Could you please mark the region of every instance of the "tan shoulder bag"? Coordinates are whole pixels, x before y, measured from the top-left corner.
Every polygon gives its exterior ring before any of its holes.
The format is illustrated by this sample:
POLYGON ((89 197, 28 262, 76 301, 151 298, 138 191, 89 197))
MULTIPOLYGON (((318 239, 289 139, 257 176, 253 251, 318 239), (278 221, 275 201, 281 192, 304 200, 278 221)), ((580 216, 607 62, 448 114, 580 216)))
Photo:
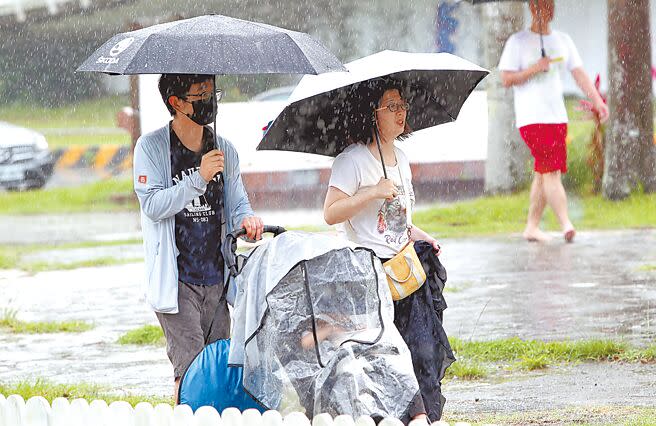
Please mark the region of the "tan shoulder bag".
POLYGON ((397 162, 404 192, 406 200, 406 223, 408 235, 408 243, 392 258, 383 264, 391 294, 394 301, 403 299, 410 295, 420 288, 426 282, 426 274, 414 248, 414 244, 411 238, 412 219, 411 218, 411 201, 409 191, 401 173, 401 165, 397 162))

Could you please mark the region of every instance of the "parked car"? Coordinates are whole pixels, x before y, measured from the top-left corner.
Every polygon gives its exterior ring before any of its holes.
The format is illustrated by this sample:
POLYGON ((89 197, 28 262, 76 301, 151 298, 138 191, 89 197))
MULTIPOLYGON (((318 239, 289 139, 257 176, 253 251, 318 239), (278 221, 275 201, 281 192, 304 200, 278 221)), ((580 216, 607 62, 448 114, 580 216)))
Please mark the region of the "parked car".
POLYGON ((289 97, 295 88, 295 85, 289 85, 291 86, 286 86, 270 89, 260 93, 252 97, 250 101, 262 102, 269 101, 287 101, 289 97))
POLYGON ((52 175, 54 164, 54 159, 48 148, 48 143, 43 135, 35 131, 0 121, 0 186, 8 190, 38 189, 44 186, 52 175))

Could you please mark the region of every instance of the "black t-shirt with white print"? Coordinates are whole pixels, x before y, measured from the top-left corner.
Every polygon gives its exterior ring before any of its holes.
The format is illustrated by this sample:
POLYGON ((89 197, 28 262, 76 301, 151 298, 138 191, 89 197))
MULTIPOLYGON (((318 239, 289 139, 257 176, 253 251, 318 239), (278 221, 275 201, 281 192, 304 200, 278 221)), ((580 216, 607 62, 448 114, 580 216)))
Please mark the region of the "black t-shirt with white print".
MULTIPOLYGON (((177 261, 180 281, 190 284, 207 286, 222 283, 223 279, 223 259, 220 248, 221 242, 221 226, 223 211, 223 180, 220 175, 210 181, 204 194, 194 199, 181 211, 175 215, 175 230, 176 244, 180 252, 177 261)), ((199 170, 202 156, 214 147, 212 129, 205 127, 203 133, 203 149, 198 153, 191 151, 183 145, 169 124, 171 145, 171 168, 173 184, 177 184, 185 176, 199 170)))

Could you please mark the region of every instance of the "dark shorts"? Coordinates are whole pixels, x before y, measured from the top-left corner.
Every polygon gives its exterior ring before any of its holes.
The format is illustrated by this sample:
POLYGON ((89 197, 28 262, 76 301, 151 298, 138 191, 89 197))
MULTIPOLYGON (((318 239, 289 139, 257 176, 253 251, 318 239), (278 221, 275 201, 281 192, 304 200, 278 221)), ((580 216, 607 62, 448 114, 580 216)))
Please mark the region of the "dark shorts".
POLYGON ((567 152, 566 141, 568 128, 566 123, 560 124, 533 124, 524 126, 519 129, 521 136, 530 150, 535 161, 534 166, 535 171, 542 174, 558 171, 565 174, 567 171, 567 152))
POLYGON ((173 366, 175 379, 180 378, 197 355, 207 345, 221 339, 230 338, 230 317, 226 300, 222 297, 223 285, 206 286, 192 285, 180 282, 178 290, 178 302, 179 312, 175 314, 155 313, 164 332, 167 344, 167 354, 173 366))

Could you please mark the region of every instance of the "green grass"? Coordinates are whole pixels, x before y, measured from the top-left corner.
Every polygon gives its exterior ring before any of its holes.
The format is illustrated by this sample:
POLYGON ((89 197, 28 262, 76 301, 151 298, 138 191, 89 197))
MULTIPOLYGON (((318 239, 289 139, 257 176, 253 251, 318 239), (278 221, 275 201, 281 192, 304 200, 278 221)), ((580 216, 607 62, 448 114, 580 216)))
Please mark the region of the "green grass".
POLYGON ((135 263, 143 261, 143 258, 125 258, 101 257, 92 259, 67 263, 63 262, 46 262, 42 261, 36 262, 26 262, 16 265, 18 269, 31 273, 60 270, 70 270, 82 268, 122 265, 131 263, 135 263))
POLYGON ((568 155, 568 159, 567 163, 568 169, 567 173, 563 175, 563 184, 567 191, 580 194, 591 194, 593 176, 590 168, 587 163, 589 147, 588 147, 594 126, 592 122, 588 121, 581 122, 571 121, 568 127, 568 137, 569 143, 567 147, 568 155))
POLYGON ((86 212, 97 212, 138 210, 138 205, 133 190, 133 185, 131 179, 109 179, 72 188, 55 188, 37 191, 13 192, 0 193, 0 214, 30 214, 86 212))
MULTIPOLYGON (((486 365, 505 364, 509 370, 518 369, 528 371, 547 368, 551 365, 563 363, 616 361, 631 362, 656 362, 656 345, 643 348, 631 346, 625 343, 608 340, 554 341, 547 342, 538 340, 524 340, 516 337, 487 341, 467 341, 451 337, 450 342, 458 360, 450 369, 462 361, 466 365, 462 368, 466 371, 469 365, 475 365, 482 373, 479 377, 485 377, 486 365)), ((453 375, 459 376, 454 371, 453 375)))
POLYGON ((646 265, 643 265, 639 267, 639 270, 645 272, 651 272, 656 271, 656 264, 650 264, 646 265))
POLYGON ((24 256, 35 254, 41 252, 46 252, 56 250, 69 250, 83 248, 99 248, 118 245, 137 244, 141 243, 141 240, 130 239, 132 240, 108 241, 91 241, 70 243, 50 244, 3 245, 0 245, 0 269, 18 269, 33 273, 49 270, 67 270, 85 267, 104 266, 129 263, 140 261, 144 259, 117 259, 109 257, 99 258, 76 262, 63 263, 55 262, 30 261, 24 260, 24 256))
POLYGON ((46 133, 45 135, 50 148, 57 148, 75 145, 102 145, 106 144, 117 145, 131 145, 131 140, 129 133, 116 134, 114 133, 74 134, 67 135, 57 134, 50 134, 46 133))
MULTIPOLYGON (((125 239, 123 240, 97 241, 64 242, 48 244, 30 244, 19 246, 30 252, 44 251, 49 250, 62 250, 86 248, 109 247, 114 246, 134 244, 139 244, 143 241, 140 239, 125 239)), ((11 246, 4 245, 0 245, 0 254, 3 249, 7 250, 18 246, 13 245, 11 246)))
POLYGON ((21 256, 26 252, 22 247, 18 246, 0 246, 0 269, 16 269, 20 262, 21 256))
POLYGON ((94 325, 81 321, 60 321, 38 322, 28 322, 19 320, 15 311, 5 309, 4 314, 0 320, 0 328, 16 334, 37 334, 62 333, 78 333, 87 331, 92 329, 94 325))
POLYGON ((656 409, 652 408, 612 405, 614 406, 600 406, 579 405, 570 407, 553 409, 546 411, 530 411, 522 410, 516 413, 504 414, 476 413, 472 412, 462 413, 458 412, 454 413, 446 409, 443 420, 453 424, 458 421, 468 422, 476 426, 493 424, 509 426, 544 425, 589 426, 652 426, 656 424, 656 409))
POLYGON ((452 293, 452 294, 461 292, 470 288, 474 285, 474 283, 470 281, 466 281, 461 283, 456 282, 456 283, 449 282, 449 284, 445 286, 444 290, 442 291, 445 293, 452 293))
POLYGON ((582 216, 578 220, 583 228, 596 229, 637 228, 653 228, 656 224, 656 194, 643 194, 635 193, 625 200, 618 202, 606 200, 599 196, 595 197, 588 197, 581 200, 583 209, 582 216))
POLYGON ((521 358, 517 364, 521 369, 529 371, 545 369, 549 366, 547 356, 543 355, 539 355, 537 356, 529 356, 521 358))
POLYGON ((129 98, 125 96, 110 96, 55 108, 37 107, 30 105, 16 104, 0 107, 0 121, 6 121, 21 126, 33 129, 44 134, 51 148, 55 148, 73 145, 95 145, 110 144, 129 145, 131 141, 130 135, 125 131, 118 132, 116 116, 118 111, 125 106, 129 106, 129 98), (95 127, 94 131, 88 130, 95 127))
POLYGON ((622 361, 630 362, 651 363, 656 362, 656 344, 654 344, 645 348, 629 348, 625 353, 621 355, 618 359, 622 361))
POLYGON ((139 345, 146 345, 165 346, 165 338, 162 330, 160 326, 146 325, 128 332, 119 337, 118 343, 124 345, 130 344, 139 345))
POLYGON ((483 378, 489 376, 488 368, 482 363, 470 360, 458 360, 451 365, 446 371, 445 377, 448 379, 458 378, 464 380, 474 380, 483 378))
POLYGON ((102 386, 87 383, 65 384, 57 384, 45 379, 37 379, 29 381, 23 381, 15 383, 0 383, 0 394, 7 396, 14 394, 20 395, 26 400, 34 396, 42 396, 51 403, 55 398, 62 397, 70 400, 81 398, 90 402, 94 400, 104 400, 108 403, 121 400, 126 401, 134 406, 140 402, 148 402, 154 405, 161 403, 173 405, 173 399, 169 398, 154 396, 126 395, 118 395, 111 393, 109 389, 102 386))
POLYGON ((116 128, 116 115, 119 110, 130 103, 128 96, 110 96, 55 108, 37 107, 27 104, 13 104, 8 106, 0 107, 0 120, 37 130, 60 128, 80 128, 97 127, 116 128))
MULTIPOLYGON (((528 206, 528 192, 522 192, 517 194, 486 197, 440 206, 435 206, 415 213, 414 220, 416 225, 424 230, 441 238, 514 233, 521 232, 525 225, 528 206)), ((570 213, 577 228, 587 230, 641 228, 653 228, 656 223, 656 194, 642 194, 636 193, 625 200, 617 202, 605 200, 598 196, 570 197, 570 213)), ((544 224, 546 230, 559 230, 556 219, 551 211, 547 210, 545 215, 544 224)))
POLYGON ((551 360, 567 362, 576 361, 593 361, 610 360, 615 356, 626 352, 627 344, 604 340, 560 341, 547 342, 538 340, 523 340, 514 336, 513 338, 484 341, 466 341, 456 338, 451 339, 452 348, 461 356, 466 358, 484 362, 491 362, 516 361, 528 356, 546 356, 551 360))

